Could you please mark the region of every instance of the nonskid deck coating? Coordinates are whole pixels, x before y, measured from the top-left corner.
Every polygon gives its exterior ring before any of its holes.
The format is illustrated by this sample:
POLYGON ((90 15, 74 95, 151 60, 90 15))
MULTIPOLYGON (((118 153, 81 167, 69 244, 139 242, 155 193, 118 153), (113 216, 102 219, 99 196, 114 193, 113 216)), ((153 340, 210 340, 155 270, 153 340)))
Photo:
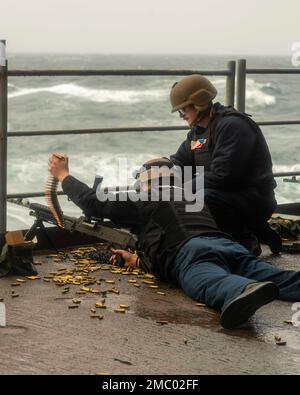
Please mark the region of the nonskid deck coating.
MULTIPOLYGON (((114 286, 120 290, 120 294, 108 293, 106 299, 107 309, 95 309, 105 317, 101 320, 91 318, 91 308, 102 299, 103 294, 94 294, 78 295, 79 286, 71 286, 69 294, 62 294, 62 288, 42 280, 29 280, 17 287, 10 287, 19 276, 0 278, 0 298, 4 298, 7 312, 7 327, 0 329, 0 352, 1 374, 96 374, 101 372, 115 374, 275 374, 300 374, 300 327, 295 327, 284 322, 292 319, 292 303, 276 301, 260 309, 245 328, 232 331, 223 330, 219 324, 219 314, 209 308, 198 306, 179 289, 172 288, 167 284, 160 284, 158 289, 150 289, 138 277, 139 289, 127 281, 136 277, 112 273, 108 270, 100 270, 92 273, 97 279, 116 280, 114 285, 103 282, 92 287, 103 291, 114 286), (124 314, 113 311, 121 304, 129 305, 129 309, 124 314), (81 298, 81 304, 75 309, 68 308, 74 298, 81 298), (275 335, 288 343, 284 346, 276 345, 275 335), (11 297, 12 289, 21 296, 15 298, 11 297), (163 325, 157 321, 169 322, 163 325), (163 291, 166 295, 157 294, 163 291)), ((283 255, 279 257, 268 256, 268 250, 264 249, 264 257, 274 264, 290 269, 300 270, 300 255, 283 255)), ((73 261, 56 262, 43 256, 38 256, 34 259, 43 262, 37 268, 41 277, 62 267, 73 268, 73 261)))

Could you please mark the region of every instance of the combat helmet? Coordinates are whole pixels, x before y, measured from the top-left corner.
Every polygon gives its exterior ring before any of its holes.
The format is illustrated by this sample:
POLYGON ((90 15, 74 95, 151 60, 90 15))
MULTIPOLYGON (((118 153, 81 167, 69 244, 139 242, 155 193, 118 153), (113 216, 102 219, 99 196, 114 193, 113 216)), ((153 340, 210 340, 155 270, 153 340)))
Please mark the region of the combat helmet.
POLYGON ((208 106, 212 100, 216 97, 217 93, 216 89, 210 81, 205 77, 199 74, 193 74, 183 78, 178 82, 173 85, 170 94, 170 99, 172 107, 172 113, 181 109, 189 105, 193 105, 200 112, 205 111, 208 106))

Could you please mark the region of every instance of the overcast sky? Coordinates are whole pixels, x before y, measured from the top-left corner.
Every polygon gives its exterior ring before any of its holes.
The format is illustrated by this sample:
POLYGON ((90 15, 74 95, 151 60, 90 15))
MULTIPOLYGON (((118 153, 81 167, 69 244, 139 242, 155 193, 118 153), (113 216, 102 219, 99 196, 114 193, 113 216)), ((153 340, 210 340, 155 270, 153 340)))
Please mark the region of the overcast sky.
POLYGON ((294 0, 204 0, 69 0, 0 0, 0 39, 7 39, 8 52, 54 52, 77 53, 87 52, 94 53, 157 53, 232 54, 290 54, 293 43, 300 42, 300 0, 294 0))

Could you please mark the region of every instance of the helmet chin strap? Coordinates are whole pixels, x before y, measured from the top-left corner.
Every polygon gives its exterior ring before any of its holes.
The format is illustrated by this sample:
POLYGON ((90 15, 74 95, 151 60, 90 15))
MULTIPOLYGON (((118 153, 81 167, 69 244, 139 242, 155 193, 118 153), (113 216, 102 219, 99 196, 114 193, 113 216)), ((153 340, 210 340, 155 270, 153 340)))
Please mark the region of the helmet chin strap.
POLYGON ((194 127, 199 125, 199 124, 204 118, 209 117, 209 119, 211 119, 213 115, 214 110, 213 109, 213 104, 211 103, 208 108, 203 111, 198 111, 198 114, 195 120, 191 126, 194 127))

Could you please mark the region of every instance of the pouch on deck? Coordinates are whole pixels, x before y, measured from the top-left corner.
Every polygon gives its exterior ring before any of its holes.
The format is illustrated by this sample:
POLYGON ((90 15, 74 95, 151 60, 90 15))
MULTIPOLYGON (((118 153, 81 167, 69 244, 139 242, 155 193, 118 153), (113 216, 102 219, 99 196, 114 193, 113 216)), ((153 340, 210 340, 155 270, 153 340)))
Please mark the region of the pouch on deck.
POLYGON ((23 276, 30 275, 36 275, 37 272, 33 265, 33 256, 32 251, 33 243, 24 242, 23 235, 18 231, 14 232, 8 232, 5 236, 6 240, 6 244, 3 246, 0 257, 0 277, 7 275, 19 275, 23 276))
POLYGON ((280 235, 282 239, 291 240, 297 240, 297 237, 300 236, 300 220, 290 220, 282 218, 280 216, 278 217, 272 217, 269 221, 269 223, 273 230, 274 230, 280 235))
POLYGON ((12 247, 5 244, 2 249, 0 259, 0 277, 7 275, 18 275, 23 276, 32 275, 36 275, 38 274, 36 270, 33 265, 33 260, 32 249, 27 247, 21 246, 16 246, 12 247))

